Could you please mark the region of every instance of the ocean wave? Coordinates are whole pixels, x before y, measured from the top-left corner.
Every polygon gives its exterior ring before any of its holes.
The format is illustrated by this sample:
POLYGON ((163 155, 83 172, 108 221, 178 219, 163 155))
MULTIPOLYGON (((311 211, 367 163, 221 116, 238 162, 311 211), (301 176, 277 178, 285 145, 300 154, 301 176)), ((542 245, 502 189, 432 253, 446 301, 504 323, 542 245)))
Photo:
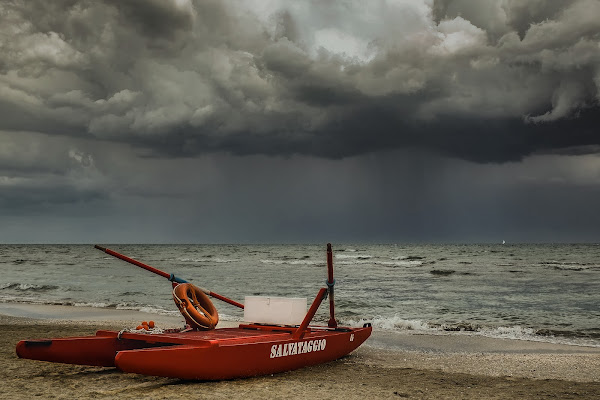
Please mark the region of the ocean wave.
MULTIPOLYGON (((176 317, 181 315, 178 310, 168 310, 152 305, 144 305, 124 303, 91 302, 63 301, 58 300, 56 301, 42 300, 34 298, 29 298, 5 296, 0 296, 0 303, 30 304, 35 305, 47 305, 73 307, 83 307, 107 309, 120 310, 138 311, 151 314, 176 317)), ((223 321, 236 322, 244 321, 242 317, 219 312, 219 319, 223 321)))
POLYGON ((363 318, 358 320, 350 319, 341 321, 351 326, 356 326, 354 327, 363 326, 366 322, 371 323, 374 328, 389 331, 414 331, 431 332, 436 331, 427 322, 420 320, 409 320, 397 316, 387 317, 377 316, 368 320, 363 318))
POLYGON ((578 332, 541 329, 519 326, 487 326, 475 323, 461 322, 453 324, 447 323, 433 323, 416 319, 405 319, 397 315, 388 317, 377 316, 371 319, 348 319, 340 321, 350 326, 359 327, 366 323, 371 323, 374 329, 392 332, 440 335, 463 334, 505 339, 534 341, 560 344, 577 345, 596 347, 600 347, 600 330, 591 332, 578 332))
POLYGON ((208 256, 204 256, 197 258, 192 258, 186 257, 182 258, 178 258, 178 261, 186 263, 228 263, 237 262, 241 260, 233 257, 232 259, 215 257, 211 255, 208 256))
POLYGON ((22 259, 18 258, 20 259, 15 259, 12 261, 13 263, 18 265, 25 264, 38 264, 42 261, 34 259, 22 259))
POLYGON ((124 297, 132 296, 136 296, 145 294, 144 292, 140 291, 125 291, 127 292, 120 293, 119 296, 124 297))
POLYGON ((207 255, 205 255, 198 257, 183 257, 177 258, 178 261, 186 263, 213 262, 228 262, 239 261, 239 259, 223 259, 215 256, 211 254, 207 255))
POLYGON ((457 271, 453 270, 449 270, 435 269, 430 271, 429 270, 430 274, 437 276, 448 276, 453 274, 457 271))
POLYGON ((30 298, 7 296, 0 296, 0 302, 3 303, 31 304, 36 305, 50 305, 74 307, 84 307, 121 310, 130 310, 163 315, 179 315, 179 311, 166 310, 159 307, 145 305, 122 303, 92 302, 65 300, 47 300, 34 298, 30 298))
POLYGON ((164 315, 175 316, 180 314, 178 310, 166 310, 162 308, 154 306, 149 305, 145 305, 122 303, 118 303, 115 308, 118 310, 127 310, 138 311, 153 314, 160 315, 164 315))
POLYGON ((425 262, 412 260, 398 260, 384 259, 366 258, 362 259, 358 258, 351 258, 347 259, 341 260, 336 260, 335 263, 337 265, 378 265, 395 268, 396 267, 413 267, 420 266, 425 264, 425 262))
MULTIPOLYGON (((138 311, 150 314, 169 316, 179 316, 180 312, 177 310, 169 310, 153 305, 143 305, 131 303, 114 303, 92 302, 63 302, 59 305, 79 307, 106 308, 110 309, 134 311, 138 311)), ((228 318, 227 314, 220 313, 220 319, 226 321, 235 320, 235 317, 228 318)), ((56 305, 56 302, 52 303, 56 305)))
POLYGON ((589 269, 594 269, 598 266, 596 264, 588 263, 567 262, 553 261, 546 261, 539 264, 546 268, 552 268, 557 270, 574 271, 581 271, 589 269))
POLYGON ((373 264, 386 266, 397 267, 411 267, 420 266, 424 264, 424 262, 415 260, 401 259, 399 259, 395 261, 374 261, 373 264))
POLYGON ((578 331, 567 330, 557 329, 549 329, 546 328, 535 331, 536 335, 547 336, 562 336, 575 338, 588 339, 600 339, 600 328, 593 329, 589 329, 578 331))
POLYGON ((554 269, 558 270, 569 271, 582 271, 586 269, 587 268, 581 267, 570 267, 558 266, 554 266, 554 269))
MULTIPOLYGON (((87 303, 77 302, 70 300, 55 300, 41 299, 37 297, 9 296, 2 295, 0 298, 0 303, 32 304, 35 305, 46 305, 69 306, 75 307, 82 306, 104 308, 110 308, 110 306, 105 303, 87 303)), ((113 304, 113 308, 117 307, 113 304)))
POLYGON ((370 259, 374 256, 371 255, 365 254, 336 254, 335 257, 337 259, 354 259, 363 260, 370 259))
MULTIPOLYGON (((370 255, 359 255, 336 256, 335 265, 379 265, 389 267, 414 267, 426 264, 426 262, 405 257, 401 258, 381 259, 377 259, 370 255)), ((259 262, 272 265, 316 265, 321 266, 326 263, 322 260, 312 260, 308 259, 308 255, 300 258, 286 257, 278 259, 260 259, 259 262)))
POLYGON ((287 260, 305 259, 309 259, 310 257, 309 255, 305 255, 300 257, 298 256, 293 256, 285 255, 281 257, 282 259, 287 260))
POLYGON ((299 259, 286 259, 284 260, 280 259, 276 260, 268 259, 261 259, 260 262, 264 264, 275 265, 310 265, 308 266, 317 265, 324 265, 324 262, 321 260, 315 261, 317 260, 299 259))
MULTIPOLYGON (((115 309, 117 308, 117 304, 113 303, 95 302, 79 302, 65 301, 60 304, 61 305, 79 307, 102 308, 115 309)), ((51 304, 56 305, 57 302, 54 302, 51 304)))
POLYGON ((410 255, 408 256, 403 256, 402 259, 409 260, 423 260, 426 258, 422 256, 416 256, 410 255))
POLYGON ((211 262, 220 263, 228 263, 237 262, 241 260, 239 259, 227 259, 215 257, 210 260, 211 262))
POLYGON ((499 327, 480 327, 474 334, 488 337, 517 340, 521 340, 580 346, 596 347, 600 347, 600 336, 588 335, 582 332, 553 330, 543 329, 535 329, 530 327, 516 326, 501 326, 499 327))
POLYGON ((417 256, 396 256, 388 258, 386 257, 374 257, 370 255, 363 255, 360 254, 356 255, 340 256, 336 263, 344 265, 359 264, 379 265, 389 267, 415 267, 427 264, 434 263, 434 261, 426 261, 425 257, 417 256))
POLYGON ((177 260, 181 262, 187 263, 188 262, 192 262, 197 263, 195 262, 207 261, 201 258, 192 258, 186 257, 184 258, 178 258, 177 260))
POLYGON ((7 283, 0 285, 0 290, 11 289, 13 290, 24 291, 40 292, 58 289, 60 287, 53 285, 40 285, 24 283, 7 283))

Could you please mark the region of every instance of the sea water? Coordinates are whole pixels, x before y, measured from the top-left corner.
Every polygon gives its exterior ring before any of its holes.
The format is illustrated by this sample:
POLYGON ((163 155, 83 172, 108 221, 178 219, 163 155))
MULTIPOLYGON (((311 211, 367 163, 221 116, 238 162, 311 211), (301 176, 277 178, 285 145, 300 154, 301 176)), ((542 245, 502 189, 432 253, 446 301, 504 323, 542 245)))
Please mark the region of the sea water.
MULTIPOLYGON (((591 244, 493 245, 409 245, 335 244, 334 252, 336 316, 341 324, 355 326, 370 322, 376 330, 400 333, 407 332, 439 334, 478 335, 585 345, 600 347, 600 246, 591 244)), ((136 310, 165 315, 178 315, 171 293, 171 284, 164 278, 110 256, 89 245, 0 245, 0 302, 13 303, 50 304, 136 310)), ((245 295, 306 297, 310 303, 326 279, 326 246, 319 245, 106 245, 111 249, 194 283, 199 286, 242 302, 245 295)), ((243 316, 242 310, 214 299, 222 320, 239 321, 243 316)), ((329 317, 328 302, 324 302, 316 316, 317 323, 325 323, 329 317)))

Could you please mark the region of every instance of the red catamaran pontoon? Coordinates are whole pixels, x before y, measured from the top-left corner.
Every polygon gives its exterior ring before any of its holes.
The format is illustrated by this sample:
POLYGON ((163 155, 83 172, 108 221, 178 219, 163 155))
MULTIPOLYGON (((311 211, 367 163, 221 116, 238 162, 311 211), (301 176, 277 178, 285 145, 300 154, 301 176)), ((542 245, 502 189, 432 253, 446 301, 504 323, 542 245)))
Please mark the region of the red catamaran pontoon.
MULTIPOLYGON (((365 324, 362 328, 338 327, 334 314, 334 283, 331 245, 327 244, 328 278, 326 282, 328 288, 321 288, 311 306, 299 324, 260 323, 252 322, 240 324, 238 328, 214 328, 218 321, 218 313, 206 295, 211 296, 243 309, 243 305, 216 293, 195 286, 184 280, 103 247, 94 246, 102 251, 167 278, 172 282, 174 300, 188 324, 182 329, 159 330, 148 325, 141 326, 134 330, 112 331, 100 330, 94 336, 20 341, 15 348, 19 357, 45 361, 95 366, 116 367, 121 371, 148 375, 201 380, 216 380, 255 376, 286 371, 335 360, 355 350, 370 336, 372 329, 370 324, 365 324), (328 295, 330 300, 330 318, 327 326, 310 326, 311 322, 320 304, 328 295)), ((259 322, 264 308, 258 310, 259 322)), ((275 310, 281 315, 282 308, 275 310)))

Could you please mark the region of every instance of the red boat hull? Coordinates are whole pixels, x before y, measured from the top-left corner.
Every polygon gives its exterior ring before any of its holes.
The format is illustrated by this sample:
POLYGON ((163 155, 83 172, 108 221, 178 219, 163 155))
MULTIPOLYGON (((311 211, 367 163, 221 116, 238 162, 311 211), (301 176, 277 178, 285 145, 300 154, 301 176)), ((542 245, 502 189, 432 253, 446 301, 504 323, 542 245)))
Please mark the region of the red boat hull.
POLYGON ((240 328, 227 328, 204 331, 152 334, 133 332, 127 332, 118 337, 118 331, 98 331, 96 336, 44 340, 22 341, 17 344, 18 357, 46 361, 99 366, 114 366, 125 372, 185 379, 212 380, 233 379, 281 372, 335 360, 348 354, 358 347, 370 336, 372 328, 368 326, 361 328, 342 328, 332 329, 312 327, 300 337, 293 335, 295 330, 266 326, 240 325, 240 328))

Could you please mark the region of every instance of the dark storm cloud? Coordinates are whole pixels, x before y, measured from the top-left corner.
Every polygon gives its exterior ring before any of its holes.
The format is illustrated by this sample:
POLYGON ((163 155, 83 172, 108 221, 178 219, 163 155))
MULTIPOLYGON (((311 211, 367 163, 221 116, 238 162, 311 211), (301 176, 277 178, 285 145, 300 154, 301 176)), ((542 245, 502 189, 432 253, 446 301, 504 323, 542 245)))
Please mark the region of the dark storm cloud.
POLYGON ((38 215, 51 214, 56 211, 57 206, 63 207, 79 203, 91 203, 96 200, 103 200, 107 198, 107 194, 101 191, 88 189, 78 189, 71 186, 69 182, 58 182, 49 180, 44 186, 40 186, 38 182, 10 182, 11 188, 0 193, 0 215, 4 216, 33 215, 38 215))
POLYGON ((237 154, 301 154, 340 158, 385 149, 417 146, 455 157, 482 162, 516 160, 536 152, 596 152, 600 137, 592 131, 597 122, 600 75, 600 3, 593 0, 552 1, 548 0, 452 0, 374 3, 354 2, 266 2, 161 0, 95 1, 4 1, 0 6, 0 130, 23 130, 131 143, 161 155, 182 156, 221 151, 237 154))
POLYGON ((484 29, 488 35, 496 39, 511 31, 516 31, 522 39, 531 26, 545 21, 558 19, 565 9, 573 6, 579 0, 529 0, 525 1, 519 0, 490 1, 454 0, 434 0, 432 9, 434 20, 439 24, 443 19, 461 17, 470 21, 475 25, 484 29))

